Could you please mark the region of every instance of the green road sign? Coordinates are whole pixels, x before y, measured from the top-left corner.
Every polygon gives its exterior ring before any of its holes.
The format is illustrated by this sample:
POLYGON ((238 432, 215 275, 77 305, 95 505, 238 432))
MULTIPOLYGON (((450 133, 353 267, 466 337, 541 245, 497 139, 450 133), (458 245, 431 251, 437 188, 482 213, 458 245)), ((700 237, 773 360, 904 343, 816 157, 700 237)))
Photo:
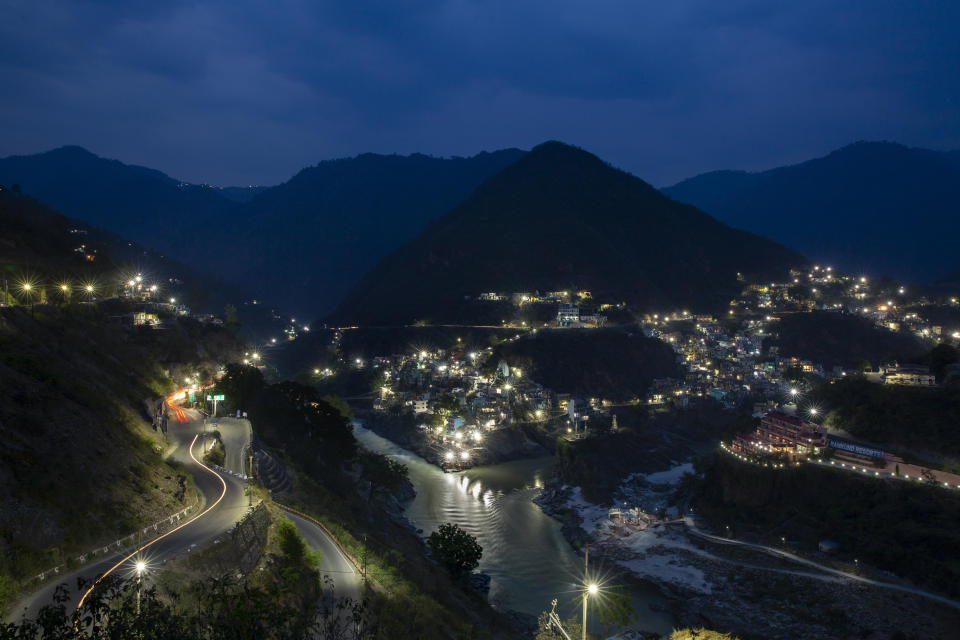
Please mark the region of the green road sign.
POLYGON ((207 401, 213 401, 214 397, 211 395, 207 395, 206 398, 207 401))
POLYGON ((225 397, 224 395, 217 395, 213 396, 213 399, 217 401, 222 401, 226 398, 225 397))
POLYGON ((191 402, 195 402, 195 396, 194 392, 189 392, 188 396, 188 400, 191 402))

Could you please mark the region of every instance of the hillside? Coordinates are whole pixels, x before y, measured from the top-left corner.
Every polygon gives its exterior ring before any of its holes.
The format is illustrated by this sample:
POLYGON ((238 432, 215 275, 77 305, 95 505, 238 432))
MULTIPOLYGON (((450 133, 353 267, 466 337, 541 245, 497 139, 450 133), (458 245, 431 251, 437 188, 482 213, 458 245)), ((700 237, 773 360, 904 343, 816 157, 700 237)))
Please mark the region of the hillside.
POLYGON ((462 319, 465 296, 474 297, 485 291, 563 290, 572 287, 591 290, 595 297, 624 301, 631 307, 650 309, 684 306, 715 308, 725 304, 738 291, 737 274, 782 276, 789 267, 806 262, 801 256, 753 234, 732 229, 691 206, 677 204, 640 179, 611 167, 592 154, 558 142, 547 142, 480 186, 468 200, 428 226, 417 238, 385 258, 352 289, 334 313, 334 322, 389 325, 421 319, 439 322, 462 319))
POLYGON ((523 155, 522 151, 511 149, 464 158, 435 158, 418 154, 408 156, 365 154, 352 158, 328 161, 305 169, 285 183, 274 187, 214 187, 186 184, 155 170, 101 158, 79 147, 62 147, 45 153, 0 159, 0 184, 13 185, 67 215, 151 246, 198 269, 226 277, 265 300, 307 317, 329 312, 353 283, 381 257, 415 235, 429 222, 462 201, 482 182, 523 155))
MULTIPOLYGON (((141 272, 150 282, 158 283, 164 298, 172 297, 200 312, 221 312, 227 303, 239 304, 251 296, 238 287, 229 285, 220 279, 192 268, 168 256, 123 238, 116 234, 67 217, 36 200, 0 186, 0 264, 7 278, 11 294, 15 296, 18 285, 25 281, 65 282, 70 284, 74 294, 87 297, 81 286, 92 285, 99 296, 113 291, 121 284, 120 280, 141 272)), ((37 288, 33 301, 55 300, 54 291, 37 288)))
POLYGON ((812 259, 840 267, 846 271, 892 276, 903 280, 930 281, 957 268, 952 240, 960 230, 960 166, 956 152, 943 153, 883 142, 860 142, 803 163, 760 172, 718 171, 697 176, 662 190, 673 199, 692 204, 732 226, 749 229, 798 250, 812 259))
POLYGON ((765 346, 778 345, 780 357, 801 357, 831 368, 836 365, 852 369, 862 360, 869 362, 874 368, 886 362, 895 361, 914 361, 917 356, 927 350, 921 341, 911 334, 878 327, 868 319, 857 316, 832 312, 814 312, 785 315, 775 327, 775 335, 771 340, 765 341, 765 346))
POLYGON ((183 184, 159 171, 99 157, 81 147, 65 146, 43 153, 27 156, 12 156, 0 159, 0 184, 11 186, 17 183, 24 193, 34 197, 71 218, 83 220, 181 258, 186 256, 179 251, 189 241, 190 233, 222 219, 235 204, 212 189, 183 184))
POLYGON ((159 434, 151 430, 142 400, 173 390, 173 383, 163 371, 179 377, 195 370, 211 376, 217 363, 242 355, 242 346, 225 331, 184 319, 165 318, 166 331, 123 326, 94 304, 41 305, 29 311, 19 307, 0 309, 0 435, 4 443, 0 450, 0 583, 8 576, 18 583, 104 541, 111 541, 195 501, 187 474, 162 460, 159 434))
POLYGON ((496 347, 489 361, 491 368, 502 360, 520 369, 533 380, 557 392, 622 401, 643 396, 653 378, 679 377, 680 372, 673 349, 662 341, 617 329, 583 330, 542 330, 520 340, 508 342, 496 347))
POLYGON ((352 158, 329 161, 304 169, 286 183, 263 191, 233 214, 232 229, 224 231, 217 244, 232 257, 218 266, 225 275, 262 293, 264 297, 303 314, 324 314, 330 312, 352 285, 382 257, 416 235, 425 225, 465 199, 479 184, 523 155, 519 150, 512 149, 465 158, 435 158, 416 153, 410 156, 365 154, 352 158))

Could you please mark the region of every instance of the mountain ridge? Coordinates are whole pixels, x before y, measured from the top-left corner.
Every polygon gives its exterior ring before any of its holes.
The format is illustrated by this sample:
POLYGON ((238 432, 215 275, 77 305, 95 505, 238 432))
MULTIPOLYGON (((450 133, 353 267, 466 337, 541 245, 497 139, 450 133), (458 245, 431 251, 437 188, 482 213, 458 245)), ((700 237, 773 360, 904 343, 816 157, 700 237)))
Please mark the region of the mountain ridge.
POLYGON ((661 190, 673 199, 693 204, 733 226, 747 227, 756 232, 789 245, 815 259, 849 270, 929 282, 950 270, 950 233, 960 232, 960 166, 955 153, 908 147, 899 143, 859 141, 805 162, 757 172, 716 171, 696 176, 661 190), (941 231, 930 235, 931 227, 941 231))
POLYGON ((623 299, 629 303, 687 306, 710 299, 710 305, 726 304, 736 288, 738 270, 766 273, 804 262, 802 256, 750 233, 732 229, 691 206, 672 201, 643 180, 613 167, 587 151, 551 140, 540 145, 478 187, 467 200, 427 226, 416 239, 388 255, 351 290, 330 319, 335 322, 407 322, 427 318, 437 321, 448 320, 465 296, 475 296, 484 291, 562 290, 575 285, 614 300, 623 299), (745 249, 745 258, 734 258, 713 245, 726 241, 732 249, 745 249), (401 288, 406 296, 391 294, 401 288))
POLYGON ((270 187, 216 187, 183 183, 159 171, 102 158, 79 146, 69 146, 30 156, 10 156, 0 160, 0 184, 19 184, 22 190, 64 214, 151 246, 198 269, 214 273, 256 293, 258 297, 308 317, 330 312, 342 294, 381 256, 466 197, 480 182, 524 154, 518 148, 482 153, 469 157, 437 158, 423 154, 399 155, 368 154, 317 163, 303 169, 283 183, 270 187))

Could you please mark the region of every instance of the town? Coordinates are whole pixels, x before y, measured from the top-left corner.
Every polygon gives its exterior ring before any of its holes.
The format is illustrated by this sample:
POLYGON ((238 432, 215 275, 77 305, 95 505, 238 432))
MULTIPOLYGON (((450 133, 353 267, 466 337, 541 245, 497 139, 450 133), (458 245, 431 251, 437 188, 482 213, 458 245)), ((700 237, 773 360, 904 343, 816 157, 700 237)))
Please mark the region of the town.
MULTIPOLYGON (((792 270, 791 281, 780 283, 743 283, 742 295, 731 301, 725 315, 694 314, 687 310, 642 315, 637 324, 642 333, 672 346, 683 377, 654 379, 649 389, 639 391, 628 404, 659 412, 685 408, 698 399, 709 398, 728 408, 753 398, 753 413, 766 424, 777 417, 798 423, 794 439, 778 436, 764 428, 730 443, 730 450, 741 455, 796 453, 799 449, 813 455, 829 449, 824 429, 817 424, 818 407, 805 403, 801 377, 811 374, 829 382, 860 374, 877 384, 934 387, 937 383, 928 366, 893 361, 858 367, 829 366, 764 345, 783 317, 816 312, 861 317, 881 329, 912 335, 926 345, 960 345, 960 326, 944 326, 926 319, 925 309, 936 304, 957 307, 956 296, 934 301, 924 296, 911 296, 903 286, 894 282, 874 283, 865 276, 840 275, 830 267, 813 266, 807 271, 792 270)), ((493 347, 470 351, 455 343, 451 348, 399 354, 382 354, 367 361, 345 358, 344 367, 379 369, 384 377, 373 404, 374 411, 412 413, 433 454, 432 458, 447 469, 461 469, 485 462, 484 441, 488 434, 517 423, 550 426, 570 440, 589 437, 592 424, 617 429, 616 400, 578 396, 567 390, 546 388, 527 373, 502 360, 492 361, 493 347)), ((540 295, 528 292, 480 294, 479 300, 510 303, 519 309, 529 305, 553 305, 556 319, 530 327, 527 322, 504 322, 503 327, 517 330, 507 341, 536 339, 537 332, 612 327, 600 312, 613 306, 608 303, 586 308, 593 295, 587 291, 556 291, 540 295)), ((898 459, 888 452, 879 457, 896 466, 898 459)), ((956 364, 949 366, 947 376, 960 375, 956 364)), ((871 461, 861 457, 850 460, 850 466, 871 461)), ((952 474, 946 484, 957 485, 952 474)), ((335 373, 324 368, 323 376, 335 373)), ((853 455, 841 448, 841 455, 853 455)))

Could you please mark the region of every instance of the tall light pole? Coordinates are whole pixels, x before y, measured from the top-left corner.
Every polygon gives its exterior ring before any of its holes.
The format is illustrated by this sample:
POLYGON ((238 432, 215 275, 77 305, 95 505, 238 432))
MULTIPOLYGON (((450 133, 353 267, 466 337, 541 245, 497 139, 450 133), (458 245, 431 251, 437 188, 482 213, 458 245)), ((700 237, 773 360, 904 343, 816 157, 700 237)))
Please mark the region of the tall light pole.
POLYGON ((138 560, 135 566, 137 575, 137 608, 138 624, 141 609, 142 574, 145 570, 146 566, 145 562, 141 560, 138 560))
POLYGON ((588 602, 589 596, 598 594, 598 586, 595 582, 590 582, 588 575, 589 569, 588 564, 589 548, 589 544, 585 545, 585 559, 584 584, 582 618, 582 640, 587 640, 587 622, 588 602))

